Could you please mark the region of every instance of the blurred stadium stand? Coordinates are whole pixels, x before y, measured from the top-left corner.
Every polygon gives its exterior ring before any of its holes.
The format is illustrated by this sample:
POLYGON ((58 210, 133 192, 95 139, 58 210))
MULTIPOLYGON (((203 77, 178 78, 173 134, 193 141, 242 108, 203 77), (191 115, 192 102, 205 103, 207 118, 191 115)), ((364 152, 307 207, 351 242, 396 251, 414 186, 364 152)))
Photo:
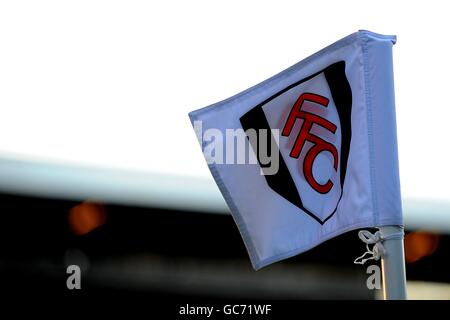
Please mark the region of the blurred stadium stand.
MULTIPOLYGON (((0 207, 2 219, 0 270, 2 289, 17 294, 24 292, 48 295, 66 293, 66 267, 71 264, 78 264, 82 270, 82 294, 108 293, 141 295, 147 297, 199 297, 215 300, 235 298, 282 299, 373 299, 379 297, 379 292, 368 290, 366 286, 366 266, 353 265, 353 260, 364 252, 364 244, 357 238, 357 231, 346 233, 305 253, 255 272, 252 268, 243 243, 236 227, 213 184, 161 175, 142 175, 104 169, 81 168, 3 160, 0 164, 0 207)), ((430 210, 430 222, 422 228, 407 226, 406 251, 408 281, 421 281, 412 287, 425 294, 427 283, 445 284, 439 297, 450 298, 448 287, 450 280, 447 263, 450 250, 450 238, 445 224, 440 222, 442 214, 434 220, 430 210)), ((420 222, 420 216, 410 220, 420 222)))

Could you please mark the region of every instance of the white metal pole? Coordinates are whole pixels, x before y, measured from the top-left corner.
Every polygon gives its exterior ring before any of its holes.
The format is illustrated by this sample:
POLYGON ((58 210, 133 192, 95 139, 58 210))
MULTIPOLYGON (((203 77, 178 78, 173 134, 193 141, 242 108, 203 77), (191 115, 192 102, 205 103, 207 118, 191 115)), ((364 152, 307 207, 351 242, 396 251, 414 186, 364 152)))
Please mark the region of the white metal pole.
POLYGON ((382 258, 381 262, 382 268, 383 290, 385 300, 407 300, 406 289, 406 282, 405 267, 404 250, 403 237, 401 238, 389 239, 389 235, 402 233, 402 227, 398 226, 385 226, 379 228, 382 238, 388 238, 382 242, 385 249, 385 254, 382 258))

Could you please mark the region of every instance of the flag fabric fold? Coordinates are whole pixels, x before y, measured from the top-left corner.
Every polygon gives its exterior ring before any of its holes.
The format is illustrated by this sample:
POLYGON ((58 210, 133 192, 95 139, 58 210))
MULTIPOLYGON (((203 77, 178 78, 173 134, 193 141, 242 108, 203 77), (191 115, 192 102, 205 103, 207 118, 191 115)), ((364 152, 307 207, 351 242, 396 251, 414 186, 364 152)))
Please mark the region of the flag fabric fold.
POLYGON ((243 238, 254 268, 257 269, 308 250, 327 240, 345 232, 359 228, 392 225, 403 225, 398 164, 392 57, 392 48, 396 41, 395 36, 386 36, 363 30, 347 36, 273 77, 226 100, 189 113, 210 170, 229 208, 243 238))

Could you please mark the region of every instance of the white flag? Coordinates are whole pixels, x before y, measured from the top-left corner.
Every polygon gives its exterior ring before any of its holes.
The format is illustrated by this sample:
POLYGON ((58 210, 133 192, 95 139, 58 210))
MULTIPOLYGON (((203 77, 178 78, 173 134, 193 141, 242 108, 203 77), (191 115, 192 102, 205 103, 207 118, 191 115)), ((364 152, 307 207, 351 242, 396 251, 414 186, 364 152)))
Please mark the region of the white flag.
POLYGON ((392 57, 392 47, 396 40, 395 36, 385 36, 366 31, 359 31, 340 40, 271 78, 222 102, 191 112, 189 116, 196 130, 211 172, 228 205, 243 238, 255 269, 306 251, 326 240, 353 229, 391 225, 403 225, 398 165, 392 57))

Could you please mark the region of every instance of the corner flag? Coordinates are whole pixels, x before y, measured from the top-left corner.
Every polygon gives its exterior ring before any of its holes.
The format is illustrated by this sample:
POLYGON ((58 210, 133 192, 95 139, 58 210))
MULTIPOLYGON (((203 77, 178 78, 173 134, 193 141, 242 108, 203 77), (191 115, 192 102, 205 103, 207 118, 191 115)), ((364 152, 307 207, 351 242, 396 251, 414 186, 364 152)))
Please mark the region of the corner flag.
POLYGON ((386 36, 366 31, 359 31, 340 40, 273 77, 228 99, 189 114, 198 136, 210 170, 229 207, 246 245, 254 268, 258 269, 272 263, 306 251, 331 238, 348 231, 360 228, 393 225, 403 225, 400 192, 396 132, 392 55, 392 47, 396 40, 395 36, 386 36), (247 149, 248 155, 239 154, 247 149))

